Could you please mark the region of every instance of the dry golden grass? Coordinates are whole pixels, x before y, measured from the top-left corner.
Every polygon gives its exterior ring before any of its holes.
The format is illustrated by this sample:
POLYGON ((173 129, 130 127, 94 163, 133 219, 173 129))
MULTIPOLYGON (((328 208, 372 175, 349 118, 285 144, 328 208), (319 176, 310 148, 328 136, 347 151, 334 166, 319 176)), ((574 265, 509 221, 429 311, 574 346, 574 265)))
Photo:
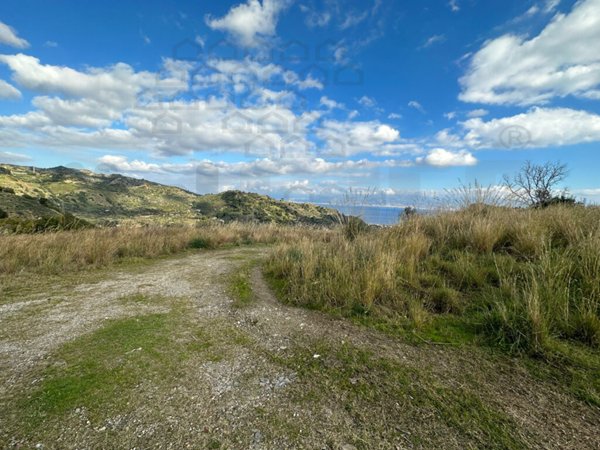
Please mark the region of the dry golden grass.
POLYGON ((114 228, 105 228, 86 230, 57 232, 32 235, 8 235, 0 236, 0 274, 12 274, 20 272, 48 273, 57 274, 89 267, 100 267, 129 258, 151 258, 178 253, 190 248, 217 248, 228 245, 265 244, 280 241, 291 242, 309 236, 318 240, 327 238, 328 230, 306 227, 291 227, 272 225, 259 225, 233 223, 201 226, 114 228))
POLYGON ((340 231, 326 244, 308 239, 284 243, 277 247, 268 264, 269 273, 283 281, 287 298, 295 304, 317 308, 334 309, 348 314, 407 318, 419 327, 439 313, 455 313, 463 317, 472 317, 494 339, 513 348, 542 351, 550 338, 574 339, 595 347, 600 346, 600 207, 558 206, 542 209, 519 209, 483 206, 473 206, 462 210, 429 216, 415 216, 391 228, 361 233, 351 241, 340 231))

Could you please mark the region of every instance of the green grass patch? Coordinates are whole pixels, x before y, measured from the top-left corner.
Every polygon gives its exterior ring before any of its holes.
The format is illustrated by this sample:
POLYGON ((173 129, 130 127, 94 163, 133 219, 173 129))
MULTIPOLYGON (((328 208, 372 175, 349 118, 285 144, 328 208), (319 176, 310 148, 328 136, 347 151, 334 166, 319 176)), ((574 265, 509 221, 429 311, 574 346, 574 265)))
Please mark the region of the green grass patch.
MULTIPOLYGON (((208 362, 217 362, 228 356, 229 350, 242 345, 250 345, 249 339, 238 330, 219 320, 200 325, 190 319, 194 312, 181 300, 164 298, 162 302, 171 306, 170 312, 108 321, 102 328, 68 342, 48 358, 51 364, 35 376, 42 381, 34 387, 26 387, 11 404, 7 416, 16 419, 7 428, 12 428, 15 435, 40 435, 39 430, 48 430, 49 437, 61 427, 76 408, 85 408, 88 418, 94 423, 100 423, 103 419, 124 413, 137 401, 141 386, 152 386, 153 392, 166 392, 179 384, 185 370, 185 362, 193 358, 208 362)), ((127 301, 145 303, 161 299, 131 296, 127 301)))
POLYGON ((299 381, 291 394, 293 404, 300 408, 312 408, 326 398, 330 403, 343 408, 355 425, 353 431, 356 441, 351 443, 359 448, 367 448, 364 443, 377 441, 394 442, 404 440, 415 446, 431 447, 444 442, 444 433, 450 432, 468 448, 523 448, 528 447, 518 434, 518 425, 501 410, 479 397, 476 386, 465 385, 459 386, 434 377, 426 368, 418 369, 355 347, 347 344, 336 346, 317 341, 310 349, 298 348, 283 356, 271 356, 275 361, 296 373, 299 381))
POLYGON ((246 263, 241 267, 229 276, 228 285, 229 294, 233 297, 233 307, 238 308, 246 307, 252 304, 254 300, 254 293, 252 289, 251 276, 252 269, 254 268, 256 263, 251 261, 246 263))

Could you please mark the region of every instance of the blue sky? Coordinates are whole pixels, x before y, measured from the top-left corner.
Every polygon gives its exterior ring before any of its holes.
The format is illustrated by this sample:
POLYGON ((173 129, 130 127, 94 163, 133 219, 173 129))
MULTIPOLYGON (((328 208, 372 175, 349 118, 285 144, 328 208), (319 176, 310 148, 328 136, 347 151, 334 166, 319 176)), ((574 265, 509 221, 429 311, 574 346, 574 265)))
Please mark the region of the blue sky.
POLYGON ((407 2, 398 0, 343 0, 149 1, 119 1, 118 10, 110 2, 74 1, 3 0, 0 6, 0 162, 41 166, 64 165, 125 174, 180 186, 202 193, 236 188, 297 200, 332 201, 352 189, 356 196, 367 191, 378 202, 403 205, 457 186, 458 180, 495 185, 525 162, 563 161, 571 170, 566 184, 577 196, 600 202, 599 154, 600 128, 600 54, 592 43, 600 41, 600 0, 544 0, 514 1, 468 0, 407 2))

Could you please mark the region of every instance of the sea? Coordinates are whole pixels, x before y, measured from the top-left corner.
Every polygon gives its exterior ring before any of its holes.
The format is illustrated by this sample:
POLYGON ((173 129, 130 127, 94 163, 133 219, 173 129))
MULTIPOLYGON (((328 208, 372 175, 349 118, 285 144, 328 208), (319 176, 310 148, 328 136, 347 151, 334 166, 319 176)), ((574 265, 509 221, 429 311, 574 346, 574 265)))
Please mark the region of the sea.
MULTIPOLYGON (((397 224, 401 219, 404 211, 404 207, 392 206, 358 205, 336 205, 319 203, 319 206, 322 206, 335 209, 346 215, 357 216, 369 224, 376 225, 383 225, 387 226, 397 224)), ((432 210, 418 209, 416 213, 423 214, 431 214, 432 210)))

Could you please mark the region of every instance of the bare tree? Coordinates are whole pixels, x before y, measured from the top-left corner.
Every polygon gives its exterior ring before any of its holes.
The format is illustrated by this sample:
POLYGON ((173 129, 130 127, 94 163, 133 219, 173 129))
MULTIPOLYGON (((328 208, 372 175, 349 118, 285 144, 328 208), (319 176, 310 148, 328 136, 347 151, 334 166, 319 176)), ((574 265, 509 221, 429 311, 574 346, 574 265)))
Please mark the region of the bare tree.
POLYGON ((526 161, 519 171, 512 178, 504 174, 504 184, 511 195, 517 202, 529 206, 543 206, 549 204, 558 193, 555 186, 567 177, 568 173, 567 165, 559 162, 549 162, 540 165, 534 164, 530 161, 526 161))

